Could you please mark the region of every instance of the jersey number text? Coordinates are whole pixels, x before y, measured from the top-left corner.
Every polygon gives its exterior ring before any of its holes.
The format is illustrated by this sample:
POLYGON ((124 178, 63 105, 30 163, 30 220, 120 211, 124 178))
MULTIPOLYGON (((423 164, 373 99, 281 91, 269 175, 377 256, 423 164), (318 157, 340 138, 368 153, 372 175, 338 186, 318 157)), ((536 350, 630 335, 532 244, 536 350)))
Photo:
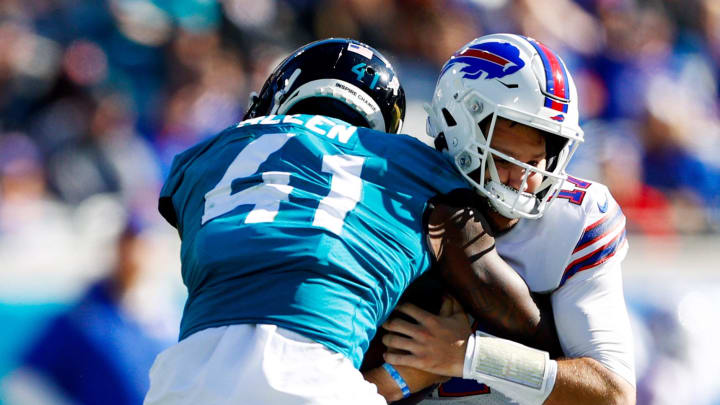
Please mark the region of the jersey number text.
MULTIPOLYGON (((247 215, 244 223, 255 223, 272 222, 278 213, 281 201, 287 201, 293 187, 289 185, 291 173, 275 171, 262 172, 262 182, 246 189, 232 193, 232 181, 256 174, 260 164, 266 161, 269 155, 281 149, 294 134, 282 133, 264 135, 249 143, 234 159, 217 185, 205 195, 205 206, 201 224, 228 212, 241 205, 253 205, 253 209, 247 215)), ((324 155, 322 163, 322 171, 332 174, 330 182, 330 193, 320 200, 312 225, 323 228, 340 235, 346 214, 355 207, 362 194, 362 182, 360 175, 365 158, 351 155, 324 155)))

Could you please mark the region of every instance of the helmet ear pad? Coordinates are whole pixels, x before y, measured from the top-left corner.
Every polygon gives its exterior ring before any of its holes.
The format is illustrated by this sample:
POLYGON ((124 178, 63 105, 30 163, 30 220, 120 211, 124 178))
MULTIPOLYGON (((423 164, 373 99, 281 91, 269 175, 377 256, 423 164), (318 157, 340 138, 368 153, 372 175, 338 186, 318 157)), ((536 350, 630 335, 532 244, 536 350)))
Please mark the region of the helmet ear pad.
POLYGON ((359 113, 345 103, 335 99, 327 97, 312 97, 299 101, 289 108, 286 114, 294 114, 298 113, 314 115, 322 115, 332 117, 343 117, 343 120, 357 127, 370 127, 368 121, 359 113))

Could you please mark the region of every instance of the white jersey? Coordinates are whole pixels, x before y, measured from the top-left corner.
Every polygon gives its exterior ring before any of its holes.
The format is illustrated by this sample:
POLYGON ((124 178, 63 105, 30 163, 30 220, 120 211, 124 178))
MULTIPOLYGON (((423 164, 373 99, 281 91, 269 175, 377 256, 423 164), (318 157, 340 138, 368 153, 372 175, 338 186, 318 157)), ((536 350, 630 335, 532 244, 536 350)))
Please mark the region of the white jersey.
MULTIPOLYGON (((558 335, 565 356, 573 358, 584 357, 593 358, 635 386, 635 378, 632 336, 622 290, 621 262, 626 254, 628 246, 625 236, 625 218, 620 208, 604 185, 569 177, 553 203, 541 218, 534 220, 522 219, 507 233, 496 238, 496 245, 499 255, 520 274, 533 292, 550 294, 558 335)), ((492 388, 476 381, 454 378, 436 388, 421 404, 429 405, 446 404, 510 404, 514 402, 492 388)))

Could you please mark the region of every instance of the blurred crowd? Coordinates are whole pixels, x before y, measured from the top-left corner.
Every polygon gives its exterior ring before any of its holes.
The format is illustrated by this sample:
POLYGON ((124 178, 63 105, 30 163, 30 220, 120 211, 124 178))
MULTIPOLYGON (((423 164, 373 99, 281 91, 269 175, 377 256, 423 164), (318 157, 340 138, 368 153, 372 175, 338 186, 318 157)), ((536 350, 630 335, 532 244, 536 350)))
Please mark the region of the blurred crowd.
MULTIPOLYGON (((154 199, 164 175, 175 153, 241 119, 250 92, 258 90, 267 74, 291 49, 315 39, 336 36, 358 38, 390 54, 407 88, 411 106, 429 100, 437 71, 453 52, 474 37, 491 32, 518 32, 545 42, 565 58, 576 78, 587 141, 572 168, 576 174, 608 183, 627 214, 631 231, 657 235, 717 232, 720 228, 720 124, 719 112, 720 2, 709 0, 549 0, 541 2, 529 0, 347 0, 325 1, 303 0, 105 0, 3 0, 0 9, 0 235, 42 213, 17 215, 39 200, 74 207, 96 194, 110 193, 119 197, 125 207, 148 220, 156 220, 154 199)), ((424 116, 410 108, 408 131, 422 132, 424 116)))
MULTIPOLYGON (((124 267, 115 245, 130 224, 150 248, 142 262, 153 272, 130 278, 145 281, 143 293, 127 285, 121 290, 133 299, 117 297, 116 304, 129 306, 134 318, 155 326, 155 337, 172 335, 137 308, 160 310, 159 290, 174 298, 182 286, 168 292, 169 278, 177 282, 178 263, 157 260, 159 250, 176 247, 165 239, 169 229, 157 214, 157 193, 176 153, 242 119, 250 91, 258 91, 272 68, 293 49, 312 40, 330 37, 355 37, 383 51, 396 67, 409 98, 405 131, 422 138, 425 126, 421 103, 429 101, 441 65, 461 46, 477 36, 497 32, 514 32, 534 37, 557 51, 567 61, 580 93, 580 112, 586 139, 569 167, 572 174, 606 183, 626 213, 630 233, 671 239, 688 235, 720 235, 720 0, 711 0, 77 0, 1 0, 0 5, 0 302, 60 301, 81 295, 79 289, 124 267), (165 285, 164 289, 151 289, 147 285, 165 285)), ((174 326, 178 314, 166 315, 161 318, 174 326)))

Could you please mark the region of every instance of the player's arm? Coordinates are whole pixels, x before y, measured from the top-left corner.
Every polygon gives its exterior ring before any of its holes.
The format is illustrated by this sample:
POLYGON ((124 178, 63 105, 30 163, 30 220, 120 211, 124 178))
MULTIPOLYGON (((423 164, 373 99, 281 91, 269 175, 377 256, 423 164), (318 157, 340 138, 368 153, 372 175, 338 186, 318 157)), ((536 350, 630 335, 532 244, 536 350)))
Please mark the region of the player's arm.
POLYGON ((484 218, 477 210, 470 208, 459 208, 444 204, 436 204, 429 218, 428 241, 435 255, 440 276, 446 286, 446 290, 459 300, 461 304, 480 324, 486 332, 522 343, 557 355, 561 353, 552 313, 550 308, 538 307, 523 279, 499 256, 495 248, 495 238, 488 232, 490 228, 484 218))
POLYGON ((548 360, 546 354, 507 340, 477 332, 463 339, 464 328, 412 305, 399 305, 398 310, 413 318, 417 323, 394 319, 384 326, 394 333, 385 336, 382 341, 395 352, 385 354, 385 359, 392 364, 415 367, 438 374, 475 379, 483 382, 508 396, 524 403, 542 403, 555 405, 576 404, 635 404, 632 337, 624 301, 618 260, 609 262, 586 272, 578 273, 553 294, 552 302, 563 349, 568 356, 554 361, 548 360), (519 376, 531 376, 519 384, 513 381, 519 376))
POLYGON ((545 404, 604 404, 608 403, 627 404, 635 404, 635 384, 634 359, 632 348, 632 335, 623 294, 620 266, 619 260, 612 260, 600 266, 574 275, 561 287, 552 294, 552 302, 562 345, 568 357, 558 360, 558 371, 555 386, 545 404))
MULTIPOLYGON (((428 223, 428 242, 436 258, 436 266, 447 290, 457 297, 466 309, 489 330, 510 339, 515 339, 557 353, 559 345, 552 320, 552 314, 548 312, 541 314, 522 278, 500 258, 495 249, 494 241, 482 216, 471 208, 460 208, 437 203, 429 214, 428 223)), ((403 397, 398 385, 385 370, 379 368, 365 372, 366 378, 377 385, 381 394, 391 401, 403 397)), ((412 392, 443 380, 440 376, 398 365, 398 371, 412 392)))
MULTIPOLYGON (((373 342, 369 351, 370 359, 366 358, 363 364, 366 368, 363 372, 366 380, 375 384, 379 392, 389 403, 403 399, 406 393, 414 393, 402 401, 403 405, 415 404, 424 398, 429 390, 437 384, 444 382, 450 378, 448 377, 432 373, 411 367, 398 365, 394 366, 394 370, 407 385, 407 389, 404 394, 397 381, 391 374, 393 370, 382 366, 382 353, 371 353, 379 349, 384 352, 386 348, 382 345, 379 337, 384 335, 380 329, 379 336, 373 342)), ((443 323, 439 326, 450 333, 456 333, 465 337, 471 332, 470 322, 459 303, 451 297, 443 297, 438 314, 443 323)), ((414 289, 420 295, 423 291, 428 293, 428 288, 414 289)), ((411 304, 400 304, 402 306, 411 304)))
MULTIPOLYGON (((623 294, 621 263, 627 248, 624 235, 624 216, 608 194, 605 198, 607 212, 598 206, 600 212, 586 218, 587 225, 565 271, 561 285, 552 293, 551 299, 561 343, 566 358, 558 360, 558 369, 555 387, 547 400, 548 404, 586 403, 591 404, 635 404, 635 377, 631 330, 623 294)), ((590 204, 592 210, 595 204, 590 204)))

